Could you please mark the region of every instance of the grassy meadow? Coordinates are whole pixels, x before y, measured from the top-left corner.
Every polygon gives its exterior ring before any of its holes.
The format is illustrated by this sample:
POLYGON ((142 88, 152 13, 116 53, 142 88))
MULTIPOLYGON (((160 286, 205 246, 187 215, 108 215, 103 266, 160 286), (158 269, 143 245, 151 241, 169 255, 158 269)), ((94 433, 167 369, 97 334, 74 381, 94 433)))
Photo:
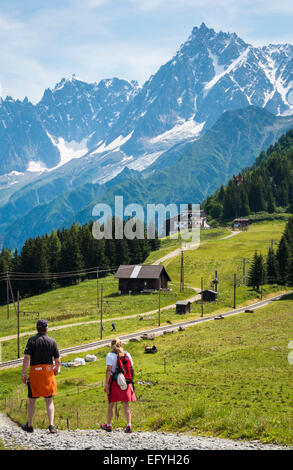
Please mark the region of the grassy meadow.
MULTIPOLYGON (((126 348, 134 357, 137 402, 132 404, 134 426, 136 430, 176 431, 239 439, 257 439, 261 441, 293 445, 292 387, 293 371, 288 361, 288 344, 293 338, 293 295, 288 296, 252 313, 244 313, 218 321, 211 321, 193 326, 183 331, 155 338, 154 343, 158 349, 157 354, 144 354, 145 342, 127 344, 126 348)), ((199 249, 184 252, 185 291, 180 294, 180 255, 169 259, 164 264, 172 280, 172 291, 161 295, 161 306, 169 305, 180 298, 188 298, 196 293, 190 287, 200 287, 201 276, 204 278, 204 287, 209 287, 217 269, 219 281, 219 302, 204 304, 204 316, 232 308, 233 302, 233 273, 237 273, 237 305, 246 305, 260 298, 260 293, 242 286, 242 257, 251 259, 256 249, 265 254, 272 240, 277 243, 285 227, 285 222, 273 221, 254 224, 247 231, 223 240, 230 233, 222 229, 203 232, 199 249)), ((105 347, 96 350, 97 361, 78 368, 62 368, 57 378, 58 394, 56 398, 56 424, 59 429, 72 428, 99 428, 100 422, 105 422, 107 402, 103 389, 105 374, 105 356, 109 349, 105 347)), ((41 316, 49 319, 51 326, 78 322, 99 320, 96 295, 97 283, 93 279, 74 286, 59 289, 21 301, 21 310, 29 309, 41 312, 41 316)), ((117 282, 110 276, 103 279, 105 307, 104 317, 105 337, 143 330, 158 325, 158 313, 149 314, 140 319, 139 314, 156 309, 158 305, 158 294, 119 296, 117 282), (111 318, 115 318, 117 333, 110 332, 111 318)), ((0 409, 17 422, 24 422, 26 418, 26 389, 20 382, 20 368, 0 370, 0 409)), ((51 331, 51 335, 56 339, 60 349, 99 339, 100 329, 99 322, 51 331)), ((152 253, 146 263, 150 263, 181 246, 179 240, 165 239, 157 252, 152 253)), ((1 336, 15 333, 16 320, 11 305, 11 319, 6 320, 6 307, 0 308, 1 336)), ((47 419, 43 400, 38 400, 35 421, 36 427, 47 427, 47 419)), ((2 342, 2 360, 15 357, 16 339, 2 342)), ((182 320, 172 308, 161 312, 161 325, 182 320)), ((35 318, 21 317, 21 332, 34 330, 35 318)), ((287 289, 280 286, 264 285, 262 294, 267 297, 287 289)), ((124 427, 124 417, 120 404, 113 423, 115 427, 124 427)), ((188 319, 200 316, 200 303, 194 302, 188 319)), ((64 362, 75 358, 77 354, 64 357, 64 362)), ((21 353, 27 338, 21 339, 21 353)))
MULTIPOLYGON (((276 247, 285 227, 285 222, 273 220, 269 222, 252 224, 247 231, 238 232, 235 236, 226 239, 216 238, 211 238, 207 241, 202 239, 199 249, 184 252, 184 274, 187 285, 196 286, 200 287, 202 276, 204 289, 211 288, 211 283, 215 276, 215 270, 219 280, 218 291, 219 291, 217 307, 226 309, 233 307, 234 285, 234 273, 236 274, 237 284, 236 299, 237 305, 243 305, 250 302, 254 299, 260 298, 261 293, 243 286, 243 258, 252 260, 255 250, 265 255, 272 241, 276 247)), ((170 276, 175 283, 180 281, 180 256, 167 260, 164 264, 170 276)), ((281 290, 280 286, 274 285, 263 285, 263 295, 266 295, 277 290, 281 290)), ((246 262, 246 277, 249 270, 250 263, 246 262)))
MULTIPOLYGON (((225 239, 232 232, 222 229, 201 231, 201 243, 198 249, 184 251, 184 275, 185 285, 184 292, 180 292, 180 255, 166 260, 164 264, 172 280, 170 284, 171 291, 161 292, 161 308, 173 304, 178 300, 189 298, 195 294, 194 288, 200 288, 202 276, 204 280, 204 288, 210 288, 216 269, 220 283, 218 287, 219 293, 218 301, 204 304, 204 316, 217 313, 233 308, 233 275, 237 274, 237 286, 236 301, 237 305, 247 305, 260 298, 261 294, 242 285, 242 263, 243 257, 252 259, 255 249, 265 254, 272 240, 277 243, 286 224, 279 220, 254 224, 247 230, 232 237, 225 239)), ((50 321, 50 327, 73 324, 77 325, 69 328, 51 331, 58 344, 60 349, 100 339, 100 311, 97 305, 97 280, 87 280, 76 285, 60 288, 25 299, 20 300, 20 333, 34 331, 37 318, 32 312, 39 312, 40 316, 50 321), (81 322, 96 322, 81 325, 81 322)), ((158 326, 158 314, 154 313, 144 316, 141 321, 139 314, 158 310, 158 293, 129 295, 118 296, 118 283, 112 275, 99 279, 99 286, 103 285, 103 321, 105 329, 102 337, 105 338, 158 326), (112 318, 115 322, 117 333, 111 331, 112 318)), ((10 304, 10 318, 7 319, 6 306, 0 307, 0 337, 16 334, 17 322, 13 304, 10 304)), ((146 261, 148 265, 180 247, 180 240, 168 238, 162 241, 160 249, 152 253, 146 261)), ((2 341, 2 361, 17 358, 17 339, 2 341)), ((173 309, 161 311, 161 325, 182 320, 173 309)), ((287 289, 276 285, 264 285, 263 296, 268 296, 287 289)), ((193 303, 188 318, 198 318, 201 313, 200 301, 193 303)), ((28 336, 20 337, 20 355, 23 352, 28 336)))
MULTIPOLYGON (((134 430, 176 431, 230 438, 260 441, 293 445, 292 385, 293 370, 288 361, 288 344, 293 338, 293 325, 292 296, 288 296, 252 313, 244 313, 218 321, 213 320, 188 328, 184 331, 155 338, 153 342, 158 350, 157 354, 144 354, 145 341, 138 343, 129 343, 124 347, 133 355, 135 368, 135 388, 138 401, 132 404, 134 430)), ((107 403, 103 388, 105 373, 105 358, 108 348, 101 348, 96 351, 97 361, 77 368, 63 368, 57 377, 58 393, 55 399, 56 411, 56 424, 59 429, 66 429, 68 418, 70 428, 99 428, 99 424, 105 421, 107 403)), ((17 422, 26 422, 26 389, 20 382, 20 370, 14 368, 0 371, 1 409, 17 422)), ((47 419, 43 400, 38 400, 35 421, 35 427, 47 427, 47 419)), ((122 405, 118 406, 118 415, 112 423, 115 428, 125 426, 122 405)))

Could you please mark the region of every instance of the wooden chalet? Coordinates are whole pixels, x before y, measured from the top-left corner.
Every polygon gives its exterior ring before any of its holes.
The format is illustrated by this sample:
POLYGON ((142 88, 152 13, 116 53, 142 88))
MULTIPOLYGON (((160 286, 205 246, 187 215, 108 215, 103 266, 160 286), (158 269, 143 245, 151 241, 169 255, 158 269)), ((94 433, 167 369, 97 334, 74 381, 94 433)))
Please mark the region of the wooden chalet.
POLYGON ((122 294, 135 292, 152 291, 162 289, 168 289, 168 282, 171 280, 164 267, 165 266, 153 265, 120 265, 114 277, 119 280, 119 292, 122 294))
POLYGON ((179 214, 178 216, 166 219, 165 224, 165 230, 166 236, 168 236, 185 230, 200 229, 211 228, 207 223, 206 213, 202 210, 198 210, 187 209, 179 214))
POLYGON ((249 225, 252 223, 252 220, 248 218, 237 218, 233 220, 233 229, 236 230, 247 230, 249 225))

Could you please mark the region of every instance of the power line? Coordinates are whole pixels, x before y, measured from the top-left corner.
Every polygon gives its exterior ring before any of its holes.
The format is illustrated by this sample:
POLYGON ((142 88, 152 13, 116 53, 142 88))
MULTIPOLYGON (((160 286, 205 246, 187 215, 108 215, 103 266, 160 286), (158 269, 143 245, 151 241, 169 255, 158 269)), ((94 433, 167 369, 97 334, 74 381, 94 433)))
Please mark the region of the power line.
POLYGON ((99 273, 108 273, 112 272, 116 270, 120 267, 120 270, 129 270, 129 265, 124 268, 120 266, 114 266, 112 267, 97 267, 87 268, 82 270, 76 271, 54 272, 53 273, 47 272, 29 272, 18 272, 8 271, 4 273, 0 274, 0 281, 5 280, 6 282, 8 275, 10 280, 48 280, 61 279, 73 277, 78 277, 84 275, 92 274, 96 274, 98 269, 99 273))

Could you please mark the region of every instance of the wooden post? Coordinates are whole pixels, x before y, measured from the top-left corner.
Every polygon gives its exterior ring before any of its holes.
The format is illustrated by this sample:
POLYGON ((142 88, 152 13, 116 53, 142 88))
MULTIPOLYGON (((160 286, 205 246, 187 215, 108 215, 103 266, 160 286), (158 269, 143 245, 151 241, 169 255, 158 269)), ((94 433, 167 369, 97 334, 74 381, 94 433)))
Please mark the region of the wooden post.
POLYGON ((97 266, 97 307, 99 311, 99 269, 97 266))
POLYGON ((103 285, 101 285, 101 300, 100 317, 100 336, 101 340, 103 336, 103 322, 102 324, 103 320, 103 285))
POLYGON ((203 276, 201 279, 201 317, 203 317, 203 276))
POLYGON ((161 278, 159 278, 159 301, 158 316, 158 326, 160 326, 160 322, 161 306, 161 297, 160 299, 161 293, 161 278))
POLYGON ((184 292, 184 268, 183 253, 183 249, 181 249, 181 264, 180 281, 180 292, 184 292))
POLYGON ((166 373, 166 357, 164 357, 164 373, 166 373))
POLYGON ((236 273, 234 273, 234 295, 233 308, 236 309, 236 273))
POLYGON ((262 265, 261 280, 261 301, 263 298, 263 288, 264 274, 263 265, 262 265))
POLYGON ((20 358, 20 319, 19 302, 19 289, 17 292, 17 358, 20 358))
POLYGON ((9 321, 9 275, 7 271, 6 284, 6 289, 7 305, 7 318, 9 321))
POLYGON ((117 419, 119 417, 118 402, 116 402, 115 405, 115 418, 117 419))

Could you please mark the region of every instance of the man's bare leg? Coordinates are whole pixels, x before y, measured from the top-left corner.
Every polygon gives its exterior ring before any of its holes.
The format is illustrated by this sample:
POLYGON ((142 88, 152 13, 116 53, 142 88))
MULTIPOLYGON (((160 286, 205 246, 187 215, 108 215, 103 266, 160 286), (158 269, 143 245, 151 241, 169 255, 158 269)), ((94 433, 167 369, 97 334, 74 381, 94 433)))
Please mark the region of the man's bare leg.
POLYGON ((28 398, 28 404, 27 408, 28 418, 28 426, 32 427, 33 425, 33 419, 35 411, 35 405, 36 399, 32 398, 28 398))
POLYGON ((49 425, 54 425, 54 413, 55 409, 54 406, 53 397, 47 397, 45 399, 47 410, 48 417, 49 421, 49 425))

